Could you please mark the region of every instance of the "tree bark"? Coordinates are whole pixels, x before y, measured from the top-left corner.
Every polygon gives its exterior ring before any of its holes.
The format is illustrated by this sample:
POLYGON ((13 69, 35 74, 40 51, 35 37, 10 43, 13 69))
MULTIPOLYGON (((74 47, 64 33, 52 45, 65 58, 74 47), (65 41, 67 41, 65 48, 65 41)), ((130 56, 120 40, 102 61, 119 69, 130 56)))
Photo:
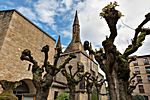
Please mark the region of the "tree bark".
POLYGON ((100 100, 100 95, 99 97, 100 93, 99 95, 100 91, 100 90, 97 86, 96 88, 97 94, 97 100, 100 100))
POLYGON ((47 77, 43 84, 41 83, 37 83, 39 82, 33 81, 33 82, 36 88, 36 100, 47 100, 47 99, 49 92, 49 88, 51 85, 53 81, 53 77, 52 76, 50 77, 49 75, 48 79, 47 77))
POLYGON ((70 89, 69 87, 70 91, 69 96, 69 100, 75 100, 75 87, 71 87, 70 89))
POLYGON ((109 89, 110 100, 131 100, 131 94, 128 94, 128 83, 124 81, 121 79, 117 78, 117 73, 113 72, 112 74, 106 75, 107 79, 108 79, 108 83, 109 89))
POLYGON ((104 46, 106 57, 107 55, 106 62, 107 62, 105 67, 108 69, 105 73, 106 73, 106 77, 108 82, 110 98, 110 100, 132 100, 129 98, 131 94, 128 94, 128 90, 129 84, 128 79, 129 81, 130 71, 129 66, 128 59, 123 57, 123 55, 119 52, 117 50, 115 45, 113 44, 111 39, 106 39, 103 43, 103 48, 104 46))
POLYGON ((91 99, 92 88, 90 84, 87 84, 86 89, 87 89, 88 99, 88 100, 92 100, 91 99))
POLYGON ((91 93, 88 93, 88 100, 91 100, 91 93))
POLYGON ((47 99, 49 92, 49 88, 45 89, 44 89, 40 88, 42 89, 37 89, 36 94, 36 100, 47 100, 47 99))

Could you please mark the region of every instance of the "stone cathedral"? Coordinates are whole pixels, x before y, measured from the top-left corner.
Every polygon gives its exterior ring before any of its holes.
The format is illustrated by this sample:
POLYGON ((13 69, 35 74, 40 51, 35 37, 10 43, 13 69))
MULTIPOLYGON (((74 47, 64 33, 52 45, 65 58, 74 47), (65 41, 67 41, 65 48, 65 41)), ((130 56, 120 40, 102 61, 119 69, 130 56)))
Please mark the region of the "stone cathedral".
MULTIPOLYGON (((36 91, 31 79, 32 79, 32 75, 31 71, 28 71, 28 64, 30 64, 26 62, 22 62, 20 59, 21 52, 25 49, 30 49, 32 52, 34 57, 41 65, 43 60, 44 56, 41 52, 40 53, 41 49, 44 45, 49 45, 50 49, 49 54, 49 61, 51 62, 53 61, 53 57, 55 53, 55 45, 57 46, 61 46, 61 41, 59 36, 57 43, 56 43, 55 39, 54 39, 41 29, 25 17, 22 14, 15 10, 7 10, 3 11, 0 11, 0 80, 18 81, 22 81, 22 85, 17 87, 14 91, 14 93, 19 99, 20 100, 35 100, 34 96, 36 91)), ((70 43, 63 53, 62 52, 61 57, 59 60, 58 64, 61 64, 68 55, 68 54, 73 53, 78 57, 74 59, 69 63, 69 64, 73 66, 73 70, 77 70, 77 64, 76 62, 80 61, 83 63, 84 67, 84 72, 88 72, 92 74, 93 76, 97 76, 98 75, 103 78, 103 76, 99 73, 98 72, 98 66, 93 59, 93 55, 89 55, 84 51, 83 46, 80 39, 80 26, 77 11, 76 12, 72 28, 72 39, 70 43)), ((68 91, 65 77, 60 73, 58 73, 54 80, 54 81, 49 93, 48 100, 55 100, 57 96, 65 91, 68 91)), ((87 96, 85 88, 85 82, 80 82, 76 90, 77 91, 76 96, 77 100, 87 100, 87 96)), ((2 89, 0 86, 0 91, 1 93, 2 89)))
MULTIPOLYGON (((77 58, 72 60, 69 64, 73 66, 73 70, 76 70, 77 68, 77 63, 75 62, 81 61, 83 63, 84 67, 84 72, 88 72, 92 74, 93 76, 97 76, 99 74, 101 78, 102 76, 98 72, 98 67, 96 63, 95 63, 93 59, 93 55, 86 55, 88 54, 84 51, 83 46, 80 39, 80 26, 78 17, 77 12, 76 10, 76 12, 72 28, 72 39, 70 43, 65 50, 62 55, 60 59, 60 62, 64 61, 65 57, 67 57, 69 53, 76 53, 74 54, 78 57, 77 58)), ((54 83, 57 86, 53 88, 52 87, 51 92, 55 93, 54 94, 54 96, 58 93, 59 93, 65 89, 67 92, 67 88, 65 88, 65 85, 61 84, 61 82, 65 83, 65 79, 64 76, 60 75, 62 74, 60 72, 56 77, 56 79, 54 83), (57 88, 58 84, 61 87, 57 88)), ((84 82, 80 82, 78 86, 76 91, 78 92, 75 94, 79 94, 76 97, 77 100, 87 100, 87 95, 85 91, 85 84, 84 82)), ((61 45, 60 39, 59 41, 58 39, 57 45, 61 45)))

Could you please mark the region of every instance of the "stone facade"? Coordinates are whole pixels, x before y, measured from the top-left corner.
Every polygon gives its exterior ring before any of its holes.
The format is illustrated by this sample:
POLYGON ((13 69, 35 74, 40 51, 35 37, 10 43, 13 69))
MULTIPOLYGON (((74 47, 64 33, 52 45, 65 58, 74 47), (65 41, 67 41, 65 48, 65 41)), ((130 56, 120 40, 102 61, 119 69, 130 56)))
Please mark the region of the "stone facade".
MULTIPOLYGON (((22 62, 20 59, 21 52, 25 49, 27 49, 31 50, 32 54, 39 64, 42 65, 44 56, 41 52, 41 48, 46 44, 50 46, 49 57, 49 61, 53 61, 53 57, 55 53, 54 47, 55 43, 55 40, 44 32, 39 28, 23 16, 18 12, 14 10, 8 10, 6 11, 0 11, 0 64, 0 80, 3 80, 18 81, 22 80, 25 85, 22 87, 26 88, 25 91, 26 94, 23 94, 24 96, 17 94, 20 99, 19 100, 23 97, 25 98, 32 97, 35 95, 35 91, 36 91, 33 84, 31 80, 32 79, 32 75, 31 71, 28 71, 28 69, 29 63, 25 62, 22 62)), ((77 67, 77 62, 80 61, 83 63, 84 67, 84 72, 88 72, 95 76, 99 75, 102 79, 103 77, 102 75, 98 73, 98 65, 94 62, 93 57, 92 55, 88 55, 83 49, 83 46, 80 40, 80 27, 77 12, 76 13, 73 25, 72 39, 70 43, 66 49, 62 54, 60 59, 59 60, 58 65, 62 63, 68 55, 68 54, 73 53, 77 56, 76 59, 70 60, 72 61, 68 64, 73 66, 73 70, 76 71, 77 67)), ((59 74, 56 76, 52 86, 50 89, 48 100, 54 100, 55 97, 56 99, 57 94, 59 94, 65 91, 68 91, 66 84, 66 80, 64 76, 63 77, 61 73, 57 73, 59 74)), ((77 100, 87 100, 87 96, 86 92, 84 88, 81 89, 80 83, 76 89, 78 93, 77 92, 76 98, 77 96, 77 100)), ((19 91, 15 90, 14 93, 18 92, 19 91)), ((105 87, 102 88, 105 89, 105 87)))
POLYGON ((49 59, 49 61, 53 61, 53 57, 55 52, 54 48, 55 42, 55 40, 42 30, 32 23, 18 12, 14 10, 9 10, 7 11, 0 11, 0 55, 0 80, 4 80, 17 81, 24 80, 28 85, 31 92, 34 93, 33 88, 34 88, 32 82, 30 82, 32 78, 32 74, 30 70, 29 72, 28 69, 29 63, 21 61, 20 59, 21 53, 24 49, 30 49, 33 55, 39 63, 41 66, 44 56, 45 55, 41 52, 41 48, 46 44, 50 46, 49 59))
POLYGON ((3 23, 1 24, 0 25, 1 29, 0 27, 0 36, 1 34, 0 39, 0 50, 3 44, 4 40, 4 39, 6 35, 6 31, 7 32, 10 20, 11 20, 12 12, 0 12, 0 23, 3 23), (7 17, 6 18, 6 16, 7 16, 7 17))
MULTIPOLYGON (((61 56, 61 58, 60 58, 58 63, 61 64, 70 53, 74 53, 76 56, 76 58, 70 61, 70 62, 66 67, 66 69, 68 65, 72 65, 73 66, 72 70, 73 74, 77 69, 77 62, 79 61, 83 63, 84 67, 84 72, 88 72, 91 73, 92 76, 99 76, 101 80, 103 78, 105 78, 99 73, 98 72, 98 66, 93 59, 93 55, 88 55, 87 52, 84 51, 83 46, 80 39, 80 28, 78 16, 76 11, 75 18, 73 24, 72 35, 72 39, 70 43, 61 56)), ((61 82, 66 83, 66 78, 60 73, 58 73, 55 79, 54 85, 55 84, 59 85, 60 87, 53 87, 53 89, 51 89, 51 93, 54 94, 54 95, 50 97, 50 100, 53 100, 55 95, 59 94, 65 91, 68 91, 67 87, 63 85, 61 86, 60 86, 61 82), (56 93, 58 94, 55 94, 56 93)), ((85 87, 82 87, 82 85, 83 83, 79 83, 79 84, 76 88, 76 100, 86 100, 88 99, 85 87)), ((108 100, 104 98, 107 96, 104 96, 102 100, 108 100)), ((105 88, 103 85, 102 89, 105 90, 105 88)), ((84 81, 84 86, 86 84, 84 81)), ((59 41, 60 43, 60 40, 59 41)))
POLYGON ((137 73, 138 74, 136 78, 135 79, 137 83, 137 80, 142 79, 138 85, 137 85, 136 89, 135 89, 133 94, 136 95, 141 95, 145 96, 146 100, 150 100, 150 55, 147 55, 143 56, 138 56, 136 61, 131 62, 130 64, 131 74, 133 73, 137 73))

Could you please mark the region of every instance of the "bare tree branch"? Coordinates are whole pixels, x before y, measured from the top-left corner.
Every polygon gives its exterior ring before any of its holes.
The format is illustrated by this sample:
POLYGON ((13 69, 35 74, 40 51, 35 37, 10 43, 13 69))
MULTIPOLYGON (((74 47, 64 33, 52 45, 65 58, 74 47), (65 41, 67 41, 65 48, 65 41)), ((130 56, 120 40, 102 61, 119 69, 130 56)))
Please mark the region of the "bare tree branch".
POLYGON ((136 28, 134 37, 132 41, 132 42, 133 43, 128 46, 123 54, 124 57, 127 57, 131 54, 138 50, 139 47, 142 46, 142 43, 145 39, 146 35, 149 35, 150 33, 150 29, 148 28, 142 28, 144 24, 145 25, 150 19, 150 13, 148 13, 148 14, 144 16, 146 17, 145 20, 136 28))
POLYGON ((145 18, 141 24, 137 27, 135 31, 135 35, 133 39, 133 42, 133 43, 137 43, 135 42, 134 41, 136 41, 138 35, 141 30, 141 29, 150 19, 150 14, 149 12, 146 16, 145 14, 145 18))
POLYGON ((57 63, 60 57, 61 52, 62 54, 61 48, 57 47, 56 50, 57 52, 54 57, 54 61, 53 66, 56 67, 57 65, 57 63))
POLYGON ((64 64, 62 64, 58 67, 58 71, 57 69, 55 73, 56 75, 63 67, 64 69, 67 63, 68 65, 69 61, 70 61, 74 58, 76 58, 75 54, 73 53, 71 54, 69 54, 68 58, 66 58, 64 62, 62 63, 64 64))
POLYGON ((42 52, 44 52, 45 56, 43 67, 44 65, 46 67, 47 66, 48 58, 49 46, 47 45, 43 47, 41 51, 42 52))
POLYGON ((106 60, 106 56, 104 52, 103 53, 103 48, 101 48, 97 51, 98 50, 95 51, 91 48, 89 43, 90 42, 86 41, 84 43, 84 50, 88 50, 89 52, 89 54, 93 54, 95 58, 95 59, 98 63, 99 64, 101 69, 105 72, 108 72, 108 69, 106 65, 106 61, 104 60, 106 60))

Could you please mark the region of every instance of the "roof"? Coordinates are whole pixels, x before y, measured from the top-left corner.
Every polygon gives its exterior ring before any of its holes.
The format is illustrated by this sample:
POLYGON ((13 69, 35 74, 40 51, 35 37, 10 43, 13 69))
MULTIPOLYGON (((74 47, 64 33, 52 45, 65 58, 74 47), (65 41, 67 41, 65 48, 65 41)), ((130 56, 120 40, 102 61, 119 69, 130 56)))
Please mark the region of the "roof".
POLYGON ((134 55, 128 57, 131 57, 136 56, 138 58, 150 57, 150 53, 149 55, 139 55, 141 56, 134 55))
POLYGON ((150 57, 150 55, 140 55, 142 56, 137 56, 137 58, 139 58, 150 57))
POLYGON ((42 32, 52 39, 53 41, 57 41, 47 33, 40 28, 27 18, 22 14, 15 9, 11 9, 9 10, 0 10, 0 12, 15 12, 26 20, 31 24, 37 28, 42 32))

